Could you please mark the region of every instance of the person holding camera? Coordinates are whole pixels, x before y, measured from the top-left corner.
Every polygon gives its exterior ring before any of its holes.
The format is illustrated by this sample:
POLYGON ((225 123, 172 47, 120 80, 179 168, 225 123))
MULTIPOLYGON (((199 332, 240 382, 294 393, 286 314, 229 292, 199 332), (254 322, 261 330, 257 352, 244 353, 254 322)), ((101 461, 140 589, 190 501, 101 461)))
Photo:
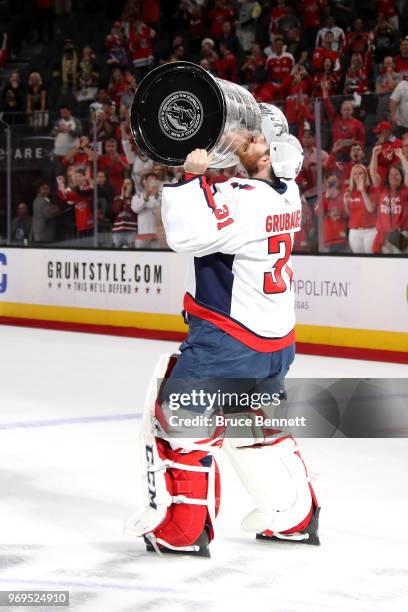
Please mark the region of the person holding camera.
POLYGON ((136 236, 135 245, 136 248, 158 248, 157 231, 157 209, 160 204, 160 183, 156 175, 152 173, 147 173, 142 180, 142 191, 133 196, 131 203, 132 211, 138 215, 138 232, 136 236))

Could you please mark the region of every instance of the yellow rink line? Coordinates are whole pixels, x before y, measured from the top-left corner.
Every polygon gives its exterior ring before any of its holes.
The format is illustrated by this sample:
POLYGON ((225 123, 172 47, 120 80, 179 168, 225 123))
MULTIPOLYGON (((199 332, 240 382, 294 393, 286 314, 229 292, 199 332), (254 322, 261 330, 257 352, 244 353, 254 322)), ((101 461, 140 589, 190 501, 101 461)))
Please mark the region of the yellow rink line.
MULTIPOLYGON (((0 317, 11 317, 58 322, 124 327, 175 332, 186 332, 187 328, 180 315, 107 310, 45 305, 25 304, 0 301, 0 317)), ((408 352, 408 333, 385 331, 369 330, 298 324, 296 328, 296 340, 303 343, 318 344, 333 346, 349 347, 408 352)))

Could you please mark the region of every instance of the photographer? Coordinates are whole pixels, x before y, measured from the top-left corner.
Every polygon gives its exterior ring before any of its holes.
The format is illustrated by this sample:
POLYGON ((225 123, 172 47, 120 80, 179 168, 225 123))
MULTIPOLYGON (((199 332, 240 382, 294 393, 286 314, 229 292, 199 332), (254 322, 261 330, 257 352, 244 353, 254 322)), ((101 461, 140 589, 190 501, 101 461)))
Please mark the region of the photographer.
POLYGON ((142 178, 142 187, 143 191, 133 196, 131 203, 131 207, 134 213, 138 214, 138 231, 135 243, 136 248, 158 248, 157 231, 157 221, 156 210, 160 204, 160 184, 155 174, 149 173, 142 178))

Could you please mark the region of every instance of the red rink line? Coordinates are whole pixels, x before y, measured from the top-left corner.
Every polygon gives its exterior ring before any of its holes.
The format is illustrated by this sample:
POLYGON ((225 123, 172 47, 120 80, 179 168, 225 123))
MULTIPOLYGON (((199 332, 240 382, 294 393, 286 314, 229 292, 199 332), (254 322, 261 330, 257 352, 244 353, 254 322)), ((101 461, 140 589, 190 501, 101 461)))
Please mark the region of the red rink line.
MULTIPOLYGON (((136 338, 170 341, 182 341, 186 338, 186 334, 181 332, 137 328, 64 322, 30 319, 14 317, 0 317, 0 325, 6 325, 74 332, 89 333, 136 338)), ((297 342, 296 347, 297 353, 302 354, 341 358, 408 364, 408 353, 395 351, 338 346, 297 342)))

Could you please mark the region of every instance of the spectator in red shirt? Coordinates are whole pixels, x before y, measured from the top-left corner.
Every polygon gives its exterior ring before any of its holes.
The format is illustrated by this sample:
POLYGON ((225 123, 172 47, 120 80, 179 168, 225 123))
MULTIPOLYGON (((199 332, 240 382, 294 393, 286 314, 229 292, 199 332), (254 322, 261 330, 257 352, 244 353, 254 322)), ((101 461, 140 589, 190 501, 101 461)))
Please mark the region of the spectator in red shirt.
POLYGON ((324 182, 324 186, 325 190, 322 198, 321 207, 318 202, 315 208, 316 215, 321 218, 322 224, 323 243, 325 248, 330 252, 345 252, 347 245, 347 236, 346 232, 347 226, 347 217, 344 205, 344 199, 341 182, 335 172, 328 172, 325 177, 324 182))
POLYGON ((325 34, 323 39, 323 43, 322 47, 317 47, 314 52, 312 58, 312 67, 315 73, 322 70, 323 61, 327 58, 330 58, 334 65, 334 70, 335 72, 339 71, 341 67, 340 60, 340 54, 333 49, 334 41, 334 37, 333 32, 329 30, 325 34))
POLYGON ((214 65, 214 69, 216 73, 220 78, 233 82, 237 82, 237 61, 234 55, 230 50, 225 43, 221 43, 219 47, 220 55, 219 59, 215 60, 214 65))
POLYGON ((396 4, 395 0, 376 0, 376 8, 378 13, 383 13, 386 18, 392 25, 397 32, 399 29, 399 24, 398 13, 396 8, 396 4))
POLYGON ((131 52, 131 57, 137 81, 140 81, 151 68, 153 63, 153 55, 152 40, 156 34, 155 30, 149 27, 140 19, 136 19, 131 25, 129 39, 129 48, 131 52))
POLYGON ((366 137, 364 125, 358 120, 353 117, 353 106, 350 100, 345 100, 341 103, 339 115, 337 114, 331 102, 325 85, 323 80, 322 84, 323 90, 323 99, 325 108, 332 125, 332 135, 333 153, 336 146, 336 154, 347 156, 353 143, 358 142, 365 147, 366 137))
POLYGON ((113 68, 109 84, 108 85, 108 93, 111 99, 114 101, 117 108, 119 107, 121 102, 121 98, 124 92, 126 87, 126 83, 123 72, 119 67, 113 68))
POLYGON ((231 22, 227 21, 222 24, 222 32, 221 36, 217 40, 218 48, 221 43, 224 43, 227 47, 235 56, 238 60, 242 55, 242 49, 238 38, 233 31, 231 22))
POLYGON ((128 171, 128 163, 125 156, 119 154, 116 140, 110 137, 105 144, 105 154, 100 156, 98 159, 98 170, 106 173, 109 182, 112 186, 117 196, 121 193, 122 183, 128 171))
POLYGON ((402 79, 408 79, 408 37, 405 37, 400 44, 400 52, 395 58, 395 71, 400 75, 402 79))
POLYGON ((403 155, 401 150, 397 150, 404 172, 397 166, 390 166, 384 186, 376 189, 373 197, 377 203, 376 237, 374 243, 374 253, 395 254, 408 253, 408 162, 403 155))
POLYGON ((254 43, 251 47, 251 53, 247 57, 243 63, 241 67, 241 71, 243 75, 243 79, 246 84, 252 83, 260 80, 258 76, 260 72, 263 73, 265 65, 265 57, 262 51, 260 44, 254 43))
POLYGON ((130 178, 125 178, 122 184, 120 195, 113 200, 113 210, 114 220, 112 228, 112 237, 115 248, 129 248, 134 247, 137 230, 137 216, 133 211, 131 207, 131 202, 132 198, 135 193, 135 188, 133 182, 130 178))
POLYGON ((303 0, 299 6, 300 12, 303 17, 303 25, 305 37, 309 48, 314 48, 316 39, 319 30, 322 26, 323 13, 326 8, 328 3, 327 0, 303 0))
MULTIPOLYGON (((318 194, 317 191, 317 170, 318 158, 314 135, 311 130, 305 130, 301 141, 303 146, 304 157, 302 169, 296 181, 299 185, 304 196, 312 208, 314 205, 318 194)), ((328 158, 327 152, 323 150, 320 151, 322 165, 324 166, 328 158)))
POLYGON ((1 46, 0 51, 0 71, 2 70, 5 64, 7 57, 7 34, 5 31, 3 34, 2 48, 1 46))
MULTIPOLYGON (((116 107, 112 101, 102 103, 102 107, 99 111, 95 112, 96 132, 96 137, 98 142, 102 142, 109 138, 111 138, 115 136, 120 124, 118 116, 116 114, 116 107)), ((91 126, 91 138, 93 135, 93 129, 91 126)))
POLYGON ((277 0, 276 6, 271 7, 271 15, 270 20, 269 31, 272 35, 278 33, 279 29, 279 20, 284 16, 285 12, 286 0, 277 0))
POLYGON ((365 31, 364 26, 364 21, 360 18, 356 18, 353 23, 353 29, 349 32, 346 35, 345 51, 349 54, 356 53, 361 53, 363 57, 364 57, 368 49, 372 36, 369 32, 365 31))
POLYGON ((356 52, 352 54, 350 65, 345 76, 344 89, 344 93, 348 95, 356 93, 360 95, 367 93, 369 90, 367 72, 363 66, 363 62, 361 54, 356 52))
POLYGON ((121 22, 115 22, 110 34, 109 33, 105 40, 105 46, 107 53, 107 58, 106 63, 110 66, 117 66, 121 68, 127 67, 129 62, 127 52, 128 46, 128 42, 125 38, 123 31, 121 22))
POLYGON ((188 37, 191 47, 194 51, 198 51, 200 46, 200 41, 204 34, 203 8, 194 4, 187 6, 188 14, 188 37))
POLYGON ((273 84, 280 85, 288 75, 290 75, 295 63, 294 59, 292 55, 284 51, 284 37, 280 36, 275 36, 273 44, 273 51, 267 59, 266 64, 267 77, 273 84))
MULTIPOLYGON (((392 124, 387 121, 381 121, 373 131, 378 137, 376 145, 373 149, 372 154, 372 163, 374 157, 377 164, 375 171, 381 176, 381 184, 384 184, 389 167, 399 163, 399 157, 396 153, 396 149, 401 149, 402 144, 401 140, 395 137, 392 133, 392 124)), ((377 183, 372 176, 373 184, 377 183)))
POLYGON ((64 202, 74 207, 75 217, 75 224, 77 232, 81 237, 92 236, 94 225, 92 209, 93 205, 93 190, 86 178, 85 174, 82 170, 76 171, 76 186, 72 189, 66 187, 64 176, 57 176, 58 193, 58 197, 64 202))
POLYGON ((232 21, 234 17, 234 9, 230 5, 228 0, 216 0, 215 4, 214 9, 208 12, 207 16, 210 23, 210 35, 214 38, 218 38, 222 33, 222 24, 226 21, 232 21))
POLYGON ((313 97, 323 97, 323 91, 322 82, 324 82, 328 92, 329 97, 330 96, 334 95, 337 91, 339 79, 339 73, 336 73, 334 69, 334 62, 330 57, 326 57, 323 61, 321 71, 316 74, 314 78, 314 84, 313 97))
POLYGON ((300 231, 296 232, 295 235, 293 248, 294 252, 310 252, 312 249, 312 245, 314 237, 314 219, 310 208, 305 198, 301 196, 302 209, 301 210, 301 227, 300 231))
POLYGON ((75 145, 62 159, 62 166, 74 166, 77 171, 83 171, 88 181, 92 181, 92 169, 93 163, 96 153, 91 148, 89 138, 86 136, 81 136, 75 145))
POLYGON ((360 143, 353 143, 351 147, 349 157, 347 161, 345 161, 336 157, 336 148, 341 148, 341 142, 339 145, 334 147, 332 152, 327 159, 325 163, 325 169, 335 171, 339 178, 343 187, 349 182, 351 171, 354 165, 359 164, 364 164, 365 156, 365 150, 360 143))
POLYGON ((143 22, 150 26, 154 26, 156 24, 160 22, 160 0, 141 0, 141 18, 143 22))
POLYGON ((369 189, 370 182, 367 170, 362 164, 357 164, 353 166, 350 177, 349 190, 344 193, 344 203, 347 214, 349 218, 348 224, 349 230, 349 244, 353 253, 373 253, 373 245, 376 234, 375 223, 376 225, 376 203, 371 199, 369 189))
POLYGON ((285 101, 285 114, 292 134, 297 134, 297 125, 299 118, 299 104, 303 104, 305 96, 310 96, 313 90, 314 83, 304 66, 295 66, 291 74, 286 77, 282 83, 280 90, 281 96, 285 101))

